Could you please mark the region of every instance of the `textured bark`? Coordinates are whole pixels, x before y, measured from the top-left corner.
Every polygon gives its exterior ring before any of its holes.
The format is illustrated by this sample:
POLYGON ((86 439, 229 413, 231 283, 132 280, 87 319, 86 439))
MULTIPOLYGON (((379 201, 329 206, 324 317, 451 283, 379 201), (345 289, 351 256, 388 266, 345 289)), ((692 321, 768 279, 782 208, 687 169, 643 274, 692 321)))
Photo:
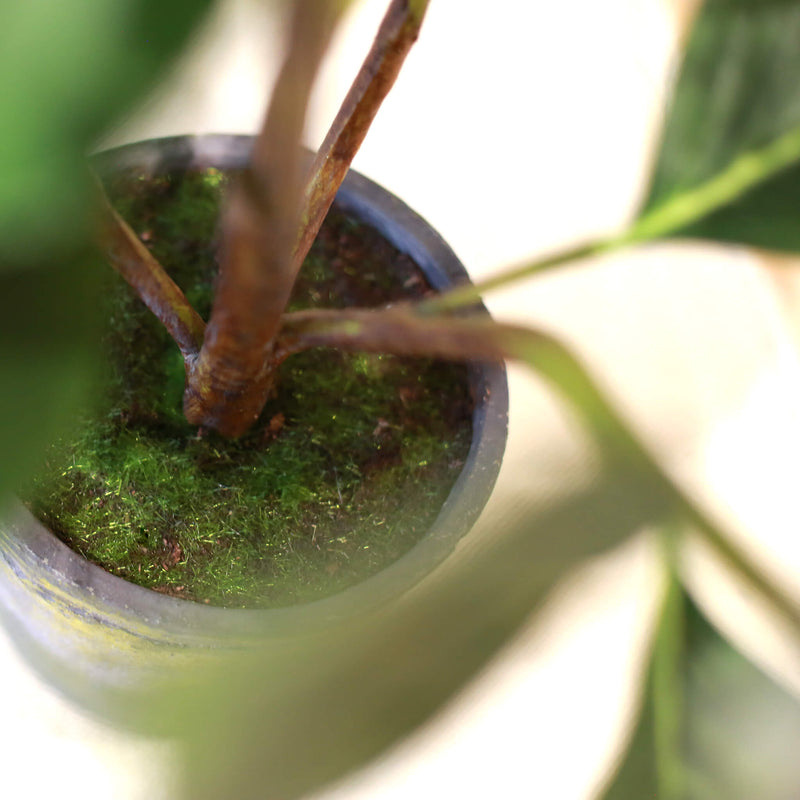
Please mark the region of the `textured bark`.
POLYGON ((104 208, 106 245, 113 262, 167 328, 183 352, 188 374, 183 407, 188 421, 232 437, 243 434, 258 417, 271 390, 276 368, 288 352, 284 341, 277 342, 284 312, 297 274, 357 150, 419 32, 429 0, 391 0, 372 47, 315 160, 304 188, 299 144, 314 78, 334 27, 348 3, 343 0, 296 0, 289 48, 261 131, 256 139, 250 168, 231 191, 223 214, 219 275, 211 317, 206 327, 181 292, 131 230, 105 202, 104 208))
POLYGON ((293 259, 294 270, 299 269, 312 244, 356 153, 360 147, 381 104, 393 85, 408 53, 418 36, 428 3, 424 0, 411 3, 407 0, 393 0, 386 12, 371 50, 366 58, 314 160, 309 181, 305 189, 304 208, 300 235, 296 244, 293 259))
POLYGON ((189 422, 214 428, 228 437, 242 435, 255 420, 267 399, 274 379, 273 343, 294 282, 291 255, 298 225, 302 180, 299 144, 314 77, 329 40, 335 21, 343 7, 341 3, 298 0, 294 7, 293 30, 288 54, 277 82, 264 125, 255 143, 251 167, 231 192, 222 222, 222 243, 219 278, 213 307, 201 353, 189 374, 184 399, 184 411, 189 422))

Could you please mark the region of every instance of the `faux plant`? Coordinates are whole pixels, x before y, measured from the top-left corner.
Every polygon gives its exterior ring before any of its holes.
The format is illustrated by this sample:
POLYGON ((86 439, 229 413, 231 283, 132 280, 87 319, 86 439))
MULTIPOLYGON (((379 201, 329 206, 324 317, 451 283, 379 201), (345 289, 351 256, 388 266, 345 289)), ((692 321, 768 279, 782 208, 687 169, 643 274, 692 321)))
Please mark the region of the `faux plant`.
MULTIPOLYGON (((344 3, 297 1, 291 45, 247 176, 232 193, 225 216, 219 290, 208 327, 197 317, 132 232, 107 206, 102 229, 113 261, 165 323, 184 354, 187 377, 185 408, 190 421, 236 436, 257 416, 278 362, 296 350, 319 345, 465 359, 517 359, 551 385, 583 425, 598 457, 593 481, 544 508, 531 503, 514 521, 496 521, 490 546, 382 613, 331 626, 325 634, 304 640, 290 655, 263 655, 229 664, 223 677, 211 675, 202 692, 169 698, 188 738, 187 797, 296 797, 351 770, 424 721, 472 677, 542 602, 553 585, 572 567, 621 543, 646 526, 660 531, 666 588, 636 735, 621 768, 605 790, 605 797, 745 797, 730 775, 738 768, 735 734, 726 756, 715 763, 702 736, 705 725, 719 725, 723 704, 701 706, 694 663, 700 650, 722 654, 732 692, 772 698, 766 724, 800 725, 798 704, 735 653, 705 622, 687 598, 681 568, 681 551, 688 537, 699 538, 770 610, 795 648, 800 640, 800 604, 787 588, 759 567, 718 524, 670 478, 578 360, 551 334, 452 312, 468 309, 481 293, 588 256, 673 237, 705 238, 795 253, 800 247, 795 216, 800 188, 800 3, 793 0, 707 0, 688 39, 648 194, 636 219, 624 233, 502 273, 486 282, 407 306, 284 314, 293 278, 364 132, 417 33, 427 2, 392 2, 368 62, 308 174, 296 150, 313 75, 344 3)), ((60 181, 80 174, 70 159, 96 125, 100 100, 117 99, 101 75, 93 90, 72 88, 87 99, 63 145, 50 124, 26 144, 28 160, 2 160, 12 188, 0 196, 3 317, 4 385, 70 387, 77 372, 75 344, 64 338, 64 353, 48 354, 53 326, 86 310, 82 284, 52 266, 83 254, 86 240, 64 189, 48 193, 60 181), (27 217, 40 205, 52 222, 46 237, 34 236, 27 217), (72 306, 54 302, 48 286, 60 280, 72 306), (43 166, 33 164, 52 141, 60 142, 43 166), (21 357, 42 367, 34 377, 21 357), (41 315, 11 313, 19 305, 41 315)), ((759 798, 789 798, 800 784, 796 763, 787 758, 756 787, 759 798)), ((35 429, 15 405, 5 407, 3 443, 35 429)), ((27 19, 23 12, 3 10, 0 23, 27 19)), ((33 409, 45 422, 56 416, 42 403, 33 409)))

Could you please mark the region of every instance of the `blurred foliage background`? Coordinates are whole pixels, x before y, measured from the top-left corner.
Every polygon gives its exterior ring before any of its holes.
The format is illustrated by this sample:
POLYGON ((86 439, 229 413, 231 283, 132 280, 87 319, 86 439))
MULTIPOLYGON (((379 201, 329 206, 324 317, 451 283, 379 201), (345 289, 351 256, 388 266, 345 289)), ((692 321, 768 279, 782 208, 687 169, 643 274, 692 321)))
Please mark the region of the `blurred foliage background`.
MULTIPOLYGON (((795 649, 800 638, 800 602, 783 581, 763 568, 666 473, 579 359, 548 336, 506 340, 509 350, 551 386, 582 427, 590 455, 583 484, 546 503, 518 497, 508 512, 482 519, 480 531, 488 542, 397 606, 306 639, 290 655, 255 655, 227 664, 224 673, 198 677, 183 693, 154 700, 153 716, 169 716, 183 742, 185 797, 297 798, 359 767, 426 720, 477 673, 572 569, 649 528, 661 543, 664 589, 635 731, 603 796, 617 798, 753 798, 789 800, 800 795, 800 711, 795 694, 754 666, 706 621, 686 585, 683 557, 686 541, 698 538, 766 605, 795 649)), ((34 462, 37 452, 86 396, 92 371, 93 293, 102 290, 102 271, 90 248, 89 191, 82 164, 86 150, 158 77, 208 10, 208 2, 74 0, 69 3, 8 4, 1 11, 0 168, 0 417, 0 491, 8 491, 34 462)), ((631 234, 598 241, 598 248, 609 252, 652 237, 698 237, 795 254, 800 246, 796 216, 800 177, 800 3, 793 0, 706 0, 685 42, 686 50, 667 109, 652 180, 631 234)))
POLYGON ((33 465, 37 451, 71 415, 86 393, 93 369, 94 293, 101 290, 105 266, 99 265, 91 243, 90 192, 85 156, 103 130, 155 84, 212 4, 210 0, 178 0, 167 5, 136 0, 79 0, 56 4, 46 2, 6 3, 0 11, 3 43, 0 52, 0 115, 5 121, 0 129, 0 360, 0 420, 0 452, 6 454, 0 465, 0 492, 6 492, 33 465))

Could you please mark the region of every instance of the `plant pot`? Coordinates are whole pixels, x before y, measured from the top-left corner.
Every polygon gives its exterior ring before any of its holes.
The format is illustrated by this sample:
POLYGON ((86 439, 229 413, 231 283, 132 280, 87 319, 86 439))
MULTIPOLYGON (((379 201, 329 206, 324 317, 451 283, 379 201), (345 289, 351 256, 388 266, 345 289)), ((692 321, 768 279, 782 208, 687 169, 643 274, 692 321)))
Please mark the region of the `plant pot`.
MULTIPOLYGON (((17 502, 0 526, 0 610, 12 637, 31 662, 56 688, 97 712, 118 718, 122 700, 164 683, 188 670, 240 648, 280 647, 299 635, 309 635, 351 615, 372 611, 402 595, 434 570, 451 552, 476 521, 494 486, 505 446, 508 398, 505 371, 501 365, 472 365, 468 376, 475 401, 471 449, 457 480, 430 530, 409 552, 377 574, 336 595, 303 605, 265 610, 224 609, 176 599, 133 585, 95 566, 62 543, 17 502)), ((336 198, 341 209, 377 230, 395 247, 411 256, 437 290, 467 280, 466 272, 449 247, 417 214, 376 184, 351 171, 336 198)), ((221 135, 160 139, 122 147, 96 155, 96 167, 102 174, 133 166, 149 174, 193 168, 238 168, 247 164, 252 138, 221 135)))

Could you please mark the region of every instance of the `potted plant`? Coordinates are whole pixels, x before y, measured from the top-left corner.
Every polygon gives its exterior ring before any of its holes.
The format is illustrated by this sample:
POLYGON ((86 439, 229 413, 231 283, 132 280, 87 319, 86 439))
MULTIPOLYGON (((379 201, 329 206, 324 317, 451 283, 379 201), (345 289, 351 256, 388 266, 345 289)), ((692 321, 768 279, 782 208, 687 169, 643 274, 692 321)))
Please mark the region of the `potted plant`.
MULTIPOLYGON (((117 399, 94 414, 74 448, 47 456, 51 474, 33 514, 18 505, 5 526, 5 603, 21 641, 55 682, 103 710, 116 705, 99 687, 113 694, 169 676, 164 663, 195 662, 246 642, 275 641, 280 632, 315 627, 385 603, 409 589, 443 560, 469 528, 487 499, 499 467, 505 435, 506 395, 503 367, 486 365, 434 384, 403 362, 331 362, 330 355, 299 369, 304 376, 291 395, 330 405, 306 418, 278 397, 255 433, 243 440, 275 393, 279 366, 292 355, 320 345, 363 352, 472 357, 474 348, 431 330, 408 329, 404 299, 427 281, 441 290, 466 281, 466 273, 436 233, 400 202, 356 174, 344 181, 349 164, 420 28, 426 4, 392 2, 372 48, 322 148, 310 164, 298 144, 315 70, 342 7, 330 3, 321 15, 307 3, 295 4, 291 45, 262 130, 257 137, 189 137, 145 143, 98 155, 93 164, 111 183, 123 181, 125 194, 139 197, 144 218, 134 230, 112 206, 100 181, 95 181, 97 225, 105 256, 166 328, 184 363, 183 419, 167 432, 177 414, 174 399, 164 401, 165 373, 148 390, 145 378, 171 359, 160 340, 147 341, 148 316, 123 288, 121 303, 105 307, 119 329, 108 349, 123 352, 111 390, 117 399), (337 193, 339 208, 415 259, 420 268, 366 264, 372 245, 366 243, 322 285, 316 272, 307 295, 347 293, 394 305, 384 309, 288 310, 304 260, 337 193), (205 170, 193 192, 217 186, 233 170, 214 244, 202 243, 221 268, 196 279, 215 286, 208 326, 149 247, 172 237, 179 247, 168 255, 172 276, 180 273, 181 249, 192 249, 193 225, 180 226, 192 202, 209 203, 208 192, 195 201, 188 193, 193 171, 205 170), (399 454, 390 445, 396 421, 378 402, 367 421, 372 428, 366 461, 348 452, 359 443, 338 433, 349 425, 340 393, 355 384, 355 406, 365 405, 370 368, 375 382, 400 395, 405 429, 395 436, 399 454), (414 452, 414 428, 452 411, 460 420, 472 401, 472 443, 454 429, 463 445, 436 456, 448 473, 438 491, 432 454, 414 452), (289 530, 282 555, 304 547, 299 568, 282 559, 272 578, 237 571, 232 580, 236 593, 213 586, 215 568, 230 574, 248 558, 262 563, 271 537, 252 532, 266 526, 264 505, 278 527, 289 530), (153 586, 173 598, 144 591, 102 571, 63 546, 41 520, 81 546, 67 520, 82 515, 91 521, 86 529, 93 559, 138 584, 153 568, 187 576, 153 586), (191 600, 239 605, 260 580, 267 603, 288 585, 281 609, 242 613, 199 605, 191 600), (404 446, 414 458, 415 485, 385 488, 404 446), (321 474, 332 479, 338 508, 332 520, 319 515, 321 474), (338 577, 366 551, 372 564, 363 579, 338 577), (113 555, 134 551, 134 566, 94 555, 107 537, 113 555), (197 565, 209 554, 211 595, 200 594, 197 565), (398 560, 409 544, 390 546, 395 529, 423 538, 398 560), (309 462, 310 474, 295 483, 288 461, 309 462), (175 493, 190 504, 171 506, 164 498, 179 478, 186 486, 175 493), (308 563, 339 546, 347 544, 343 560, 308 563), (161 196, 179 196, 174 212, 152 209, 161 196), (357 545, 362 516, 375 533, 371 543, 357 545), (291 448, 277 451, 292 426, 301 437, 291 448), (385 495, 419 494, 403 507, 385 495), (296 511, 296 497, 311 494, 308 510, 296 511), (380 519, 369 521, 373 497, 381 502, 380 519), (300 570, 305 588, 281 574, 300 570), (357 273, 387 271, 367 280, 357 273), (393 373, 407 375, 392 387, 393 373), (243 496, 251 511, 239 513, 243 496), (245 442, 228 448, 225 438, 245 442), (141 464, 158 476, 143 476, 141 464), (372 555, 386 545, 386 556, 372 555)), ((333 239, 366 240, 367 231, 358 229, 333 239)), ((348 257, 341 247, 326 258, 334 264, 348 257)), ((430 427, 433 437, 450 435, 430 427)))
MULTIPOLYGON (((666 593, 653 652, 651 675, 635 748, 609 796, 684 796, 705 765, 693 763, 692 736, 684 739, 693 708, 684 705, 685 718, 676 720, 674 701, 689 682, 680 648, 720 644, 687 607, 678 555, 690 529, 768 604, 791 637, 797 636, 799 616, 796 600, 758 566, 662 469, 576 359, 553 336, 478 319, 438 315, 473 303, 477 290, 467 287, 424 301, 412 309, 301 316, 295 332, 309 341, 362 346, 364 331, 370 330, 370 346, 381 344, 388 325, 391 341, 448 342, 448 356, 518 359, 530 365, 565 396, 583 422, 596 451, 597 469, 587 486, 493 525, 495 536, 488 547, 379 613, 335 622, 279 652, 263 652, 224 664, 224 673, 213 676, 200 693, 189 686, 189 703, 178 706, 186 730, 201 732, 195 736, 189 796, 297 796, 359 764, 422 721, 470 677, 525 619, 567 568, 626 539, 644 524, 656 525, 663 533, 666 593), (682 624, 691 626, 692 638, 685 637, 682 624), (237 748, 225 746, 236 732, 237 748)), ((798 144, 793 75, 798 4, 709 0, 688 45, 649 195, 636 222, 625 232, 502 274, 491 285, 501 285, 584 256, 609 252, 659 238, 683 235, 795 249, 791 197, 797 182, 798 144), (738 77, 734 91, 715 94, 720 80, 738 77), (704 129, 702 111, 711 101, 717 113, 704 129), (768 200, 771 226, 756 225, 768 200), (748 124, 755 106, 758 124, 748 124)))

